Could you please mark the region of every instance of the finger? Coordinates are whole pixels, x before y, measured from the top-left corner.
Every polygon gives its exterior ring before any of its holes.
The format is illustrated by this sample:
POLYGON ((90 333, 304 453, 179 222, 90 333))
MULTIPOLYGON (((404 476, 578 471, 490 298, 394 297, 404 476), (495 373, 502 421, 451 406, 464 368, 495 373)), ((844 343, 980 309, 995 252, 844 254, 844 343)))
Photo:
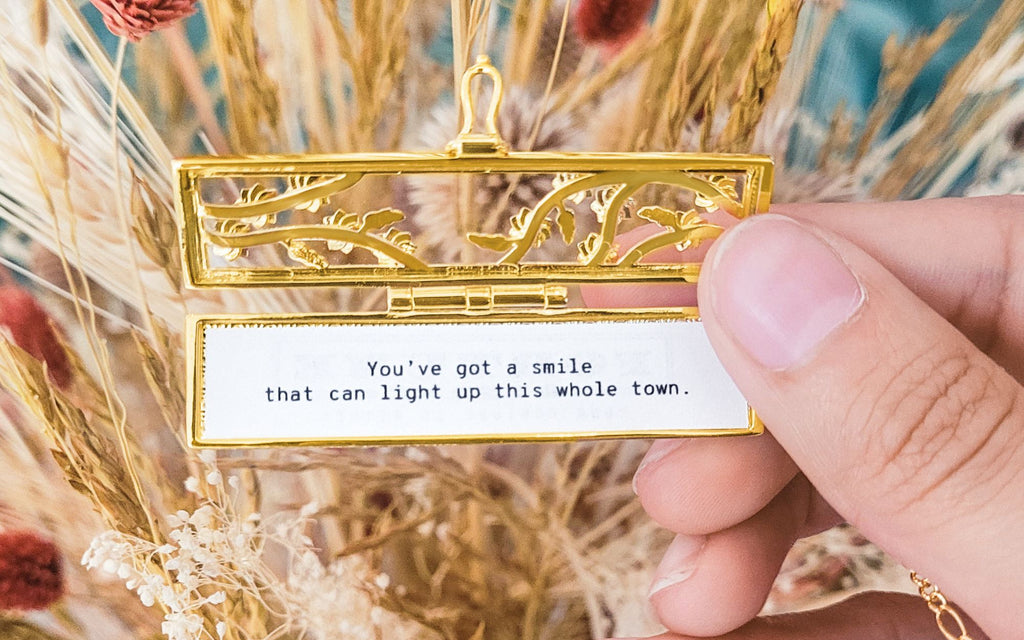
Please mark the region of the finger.
POLYGON ((699 294, 706 331, 724 366, 782 446, 835 509, 903 563, 931 577, 996 637, 1012 637, 1024 623, 1024 538, 1019 535, 1024 522, 1024 391, 1004 369, 995 364, 867 254, 838 236, 777 215, 762 215, 744 222, 715 245, 706 259, 699 294))
MULTIPOLYGON (((871 255, 923 300, 1019 380, 1024 381, 1024 310, 1024 273, 1011 267, 1024 261, 1024 196, 930 200, 883 203, 795 204, 773 205, 773 210, 814 224, 843 236, 871 255)), ((656 288, 637 285, 620 289, 589 286, 580 288, 589 307, 684 306, 692 304, 685 287, 666 285, 656 288)), ((659 261, 698 260, 670 251, 650 257, 659 261)), ((641 228, 631 234, 653 233, 655 229, 641 228)), ((708 249, 714 243, 704 243, 700 250, 708 249)))
POLYGON ((1024 381, 1024 314, 1024 274, 1011 268, 1022 260, 1020 245, 1024 232, 1024 196, 1004 196, 1000 197, 927 200, 909 202, 781 205, 772 209, 835 231, 869 253, 921 298, 1018 379, 1024 381))
POLYGON ((677 631, 702 635, 725 632, 747 621, 761 609, 783 561, 796 540, 839 524, 840 518, 820 496, 803 475, 798 475, 763 508, 744 521, 704 535, 678 535, 666 552, 652 580, 651 599, 660 620, 668 627, 677 631))
POLYGON ((806 479, 801 476, 792 481, 775 499, 752 517, 730 528, 703 536, 677 536, 670 545, 656 571, 649 596, 659 619, 668 628, 677 632, 703 636, 724 633, 746 623, 760 611, 788 551, 799 535, 809 513, 812 490, 806 479))
POLYGON ((692 534, 705 534, 730 527, 748 519, 768 504, 797 474, 797 466, 769 433, 759 437, 728 439, 700 439, 684 438, 660 440, 655 442, 641 463, 634 478, 634 487, 647 513, 661 525, 677 533, 692 534))
POLYGON ((604 309, 627 308, 692 307, 697 305, 697 293, 695 285, 677 284, 648 284, 594 284, 581 287, 581 294, 587 307, 604 309))
MULTIPOLYGON (((907 594, 883 593, 865 593, 850 598, 832 606, 807 612, 759 618, 732 632, 719 636, 716 640, 819 640, 824 637, 833 640, 927 640, 940 637, 935 617, 921 599, 907 594)), ((987 636, 972 622, 965 618, 970 636, 975 640, 987 640, 987 636)), ((667 633, 652 637, 646 640, 689 640, 690 636, 667 633)))
MULTIPOLYGON (((581 293, 586 306, 596 308, 622 308, 635 307, 640 308, 697 306, 697 288, 691 284, 642 284, 614 284, 608 285, 594 284, 581 287, 581 293)), ((657 263, 674 262, 702 262, 710 243, 702 243, 696 247, 681 252, 672 247, 667 247, 657 250, 646 256, 645 261, 657 263)), ((641 241, 662 231, 658 225, 648 224, 632 230, 618 237, 617 241, 620 246, 633 246, 641 241)))
MULTIPOLYGON (((587 306, 597 308, 613 308, 636 307, 640 308, 663 307, 697 306, 696 284, 639 283, 635 284, 592 284, 581 287, 581 293, 587 306)), ((681 251, 674 246, 660 248, 645 256, 641 263, 669 263, 688 262, 699 263, 703 261, 712 243, 703 242, 681 251)), ((656 224, 647 224, 631 230, 617 237, 617 244, 621 247, 634 246, 645 239, 663 232, 663 228, 656 224)), ((723 211, 715 211, 704 216, 707 221, 727 229, 737 225, 738 219, 723 211)))

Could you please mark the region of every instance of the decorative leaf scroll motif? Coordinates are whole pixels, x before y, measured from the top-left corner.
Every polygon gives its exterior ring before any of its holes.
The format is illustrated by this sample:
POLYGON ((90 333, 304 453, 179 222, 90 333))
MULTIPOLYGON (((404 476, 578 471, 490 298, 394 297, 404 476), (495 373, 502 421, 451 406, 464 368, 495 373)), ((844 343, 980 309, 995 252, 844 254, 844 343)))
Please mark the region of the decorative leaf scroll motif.
MULTIPOLYGON (((322 222, 326 225, 359 233, 366 233, 379 230, 403 219, 405 214, 397 210, 391 209, 384 209, 364 214, 348 213, 339 209, 332 215, 325 218, 322 222)), ((350 253, 355 246, 353 243, 341 241, 328 241, 328 249, 340 251, 346 254, 350 253)))
POLYGON ((610 212, 609 210, 615 202, 616 196, 624 189, 626 185, 615 185, 593 191, 593 199, 590 206, 596 217, 598 222, 603 224, 607 218, 610 212))
POLYGON ((625 253, 618 265, 625 266, 633 266, 646 255, 659 248, 672 245, 680 252, 698 245, 705 240, 718 237, 725 230, 720 226, 708 223, 693 208, 685 212, 675 211, 656 206, 645 206, 636 213, 638 217, 653 222, 666 229, 668 233, 657 234, 639 243, 625 253))
POLYGON ((579 262, 586 264, 592 263, 601 252, 610 252, 613 247, 602 241, 600 233, 590 233, 578 246, 579 251, 578 256, 579 262))
POLYGON ((531 209, 525 208, 511 218, 509 234, 468 234, 467 238, 477 246, 504 253, 500 264, 517 264, 532 247, 539 246, 551 237, 552 226, 556 226, 567 245, 575 241, 577 206, 590 199, 589 207, 600 225, 599 230, 590 234, 578 244, 578 261, 587 267, 606 266, 632 267, 644 256, 659 248, 674 245, 681 251, 719 235, 723 229, 702 219, 698 210, 707 212, 723 209, 734 214, 742 209, 736 179, 727 175, 700 176, 681 171, 657 171, 645 172, 610 171, 596 174, 559 174, 552 181, 553 189, 531 209), (694 193, 694 208, 687 211, 674 211, 656 206, 645 206, 634 212, 637 216, 661 226, 666 231, 643 240, 626 251, 618 252, 615 245, 617 227, 623 217, 634 206, 633 195, 644 186, 657 183, 680 187, 694 193))
MULTIPOLYGON (((322 180, 322 177, 310 175, 295 175, 287 177, 288 191, 297 191, 313 185, 322 180)), ((293 206, 295 210, 304 210, 313 213, 317 212, 322 207, 329 203, 329 197, 324 196, 319 198, 314 198, 306 202, 299 203, 293 206)))
POLYGON ((374 256, 380 266, 415 269, 428 269, 427 265, 413 255, 416 248, 409 233, 392 226, 405 219, 405 214, 396 209, 382 209, 362 214, 350 213, 340 209, 322 218, 319 224, 295 224, 274 226, 278 213, 288 211, 316 213, 329 203, 331 196, 352 186, 361 179, 362 174, 348 174, 330 178, 302 175, 288 177, 288 188, 283 194, 259 185, 243 190, 233 205, 205 205, 204 218, 216 221, 205 229, 205 235, 214 252, 231 262, 243 255, 247 248, 277 244, 284 247, 289 258, 304 267, 322 271, 334 266, 329 252, 351 253, 355 249, 366 250, 374 256), (310 243, 323 242, 326 251, 316 248, 310 243))
MULTIPOLYGON (((739 202, 739 197, 736 178, 726 175, 712 175, 707 177, 707 181, 733 202, 739 202)), ((695 206, 711 211, 717 208, 717 203, 712 199, 706 197, 698 193, 695 199, 695 206)))
POLYGON ((571 244, 575 237, 575 217, 572 211, 563 206, 559 206, 556 211, 555 223, 563 239, 566 244, 571 244))
MULTIPOLYGON (((213 229, 214 233, 220 236, 242 236, 249 232, 266 227, 276 221, 276 214, 265 214, 244 221, 237 219, 221 219, 216 222, 213 229)), ((263 185, 255 185, 241 191, 235 204, 252 204, 272 198, 276 195, 275 191, 266 189, 263 185)), ((220 245, 214 245, 213 252, 229 261, 233 261, 245 255, 245 248, 220 245)))
POLYGON ((299 240, 286 240, 285 244, 288 256, 297 262, 318 270, 326 270, 330 265, 326 258, 320 253, 309 247, 309 245, 299 240))
POLYGON ((348 254, 356 247, 368 249, 375 255, 382 266, 400 267, 402 263, 394 258, 392 253, 383 251, 377 247, 377 242, 382 242, 395 249, 411 256, 416 248, 410 233, 391 226, 405 219, 405 214, 396 209, 386 208, 362 214, 346 212, 340 209, 323 220, 325 226, 347 232, 355 239, 343 239, 327 240, 328 249, 348 254), (363 238, 366 242, 359 242, 358 238, 363 238))
MULTIPOLYGON (((541 246, 557 234, 566 245, 578 247, 578 262, 585 267, 632 267, 652 251, 672 245, 681 251, 720 234, 722 229, 703 220, 703 213, 722 208, 736 216, 743 208, 736 178, 725 174, 692 173, 678 170, 658 171, 612 170, 585 174, 558 174, 552 178, 552 189, 531 208, 526 206, 510 218, 508 234, 468 234, 468 239, 479 247, 502 253, 497 265, 519 265, 530 250, 541 246), (637 206, 634 197, 640 189, 656 183, 692 192, 692 209, 677 212, 660 206, 637 206), (623 251, 615 244, 621 220, 633 216, 658 224, 664 230, 623 251), (581 225, 577 215, 593 215, 599 227, 580 241, 577 237, 581 225)), ((395 226, 405 220, 405 213, 392 207, 359 214, 338 209, 327 215, 321 213, 335 195, 358 183, 363 174, 352 173, 326 177, 314 175, 289 175, 283 194, 259 184, 243 189, 233 204, 202 204, 203 234, 212 252, 234 262, 252 247, 278 245, 299 268, 320 271, 366 264, 357 260, 350 262, 342 257, 358 249, 369 253, 380 267, 427 270, 431 267, 415 256, 416 248, 409 233, 395 226)))

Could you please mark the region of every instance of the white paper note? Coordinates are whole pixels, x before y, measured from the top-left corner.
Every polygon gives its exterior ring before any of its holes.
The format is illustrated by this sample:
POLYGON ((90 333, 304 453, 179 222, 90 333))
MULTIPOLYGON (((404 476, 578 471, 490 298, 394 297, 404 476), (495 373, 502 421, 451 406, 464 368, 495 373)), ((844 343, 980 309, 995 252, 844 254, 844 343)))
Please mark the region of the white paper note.
POLYGON ((716 357, 698 320, 629 320, 569 322, 388 323, 252 324, 216 320, 200 321, 196 327, 202 372, 196 383, 193 442, 198 445, 237 446, 260 444, 488 440, 641 435, 728 430, 747 433, 752 427, 746 403, 716 357))

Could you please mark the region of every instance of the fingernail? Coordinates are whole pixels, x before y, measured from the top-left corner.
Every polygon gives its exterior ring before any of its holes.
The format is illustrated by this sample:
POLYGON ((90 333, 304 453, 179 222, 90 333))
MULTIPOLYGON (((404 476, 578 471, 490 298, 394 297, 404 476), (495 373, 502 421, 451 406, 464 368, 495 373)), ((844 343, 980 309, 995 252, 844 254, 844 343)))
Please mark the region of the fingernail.
POLYGON ((661 439, 655 440, 641 461, 632 479, 633 494, 637 494, 637 486, 638 478, 643 470, 652 465, 669 454, 677 449, 686 440, 683 438, 674 438, 670 439, 661 439))
POLYGON ((693 575, 696 568, 700 554, 707 541, 707 536, 697 536, 677 535, 667 549, 656 570, 649 593, 649 597, 654 595, 663 590, 683 582, 693 575))
POLYGON ((722 238, 711 264, 711 302, 717 320, 752 357, 769 369, 784 370, 808 360, 825 337, 850 319, 864 302, 864 290, 849 268, 834 250, 816 234, 797 222, 782 216, 766 214, 751 219, 722 238))

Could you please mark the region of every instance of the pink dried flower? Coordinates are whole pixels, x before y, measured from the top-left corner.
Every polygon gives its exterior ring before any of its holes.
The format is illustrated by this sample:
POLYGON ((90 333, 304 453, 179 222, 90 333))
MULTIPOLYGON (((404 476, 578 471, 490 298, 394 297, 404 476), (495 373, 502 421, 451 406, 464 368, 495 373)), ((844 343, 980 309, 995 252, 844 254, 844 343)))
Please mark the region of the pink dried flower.
POLYGON ((177 20, 190 16, 196 11, 196 0, 91 0, 92 4, 99 10, 107 27, 113 34, 125 37, 134 42, 138 42, 142 37, 154 31, 168 27, 177 20))
POLYGON ((575 28, 581 39, 587 43, 605 45, 621 45, 633 38, 640 32, 654 3, 654 0, 580 0, 575 12, 575 28))
POLYGON ((15 285, 1 285, 0 290, 0 326, 7 329, 14 343, 37 359, 46 363, 50 379, 59 387, 66 388, 71 379, 71 366, 66 352, 54 329, 50 317, 27 291, 15 285))
POLYGON ((64 586, 62 557, 57 547, 51 542, 28 530, 13 530, 0 533, 0 610, 28 610, 45 609, 63 596, 64 586))

